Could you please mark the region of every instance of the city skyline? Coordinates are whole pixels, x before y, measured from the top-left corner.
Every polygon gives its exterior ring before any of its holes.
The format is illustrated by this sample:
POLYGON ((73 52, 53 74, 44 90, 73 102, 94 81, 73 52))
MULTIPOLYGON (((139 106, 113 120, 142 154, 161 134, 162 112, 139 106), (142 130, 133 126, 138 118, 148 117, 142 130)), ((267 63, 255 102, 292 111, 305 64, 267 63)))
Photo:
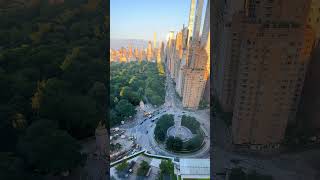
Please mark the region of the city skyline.
MULTIPOLYGON (((150 41, 154 41, 154 33, 157 33, 157 41, 167 41, 167 38, 170 31, 176 32, 180 31, 183 25, 187 26, 191 0, 184 1, 182 0, 168 1, 170 0, 156 1, 139 0, 141 1, 110 0, 110 16, 112 17, 110 20, 110 39, 132 39, 150 41), (157 11, 152 10, 157 7, 157 11), (145 14, 148 14, 148 17, 145 17, 145 14), (139 21, 139 19, 143 19, 143 21, 139 21), (125 12, 132 12, 130 13, 123 13, 125 12), (142 8, 145 11, 141 11, 142 8)), ((202 17, 201 26, 203 25, 204 17, 204 11, 202 17)), ((204 8, 206 5, 208 0, 204 0, 204 8)))

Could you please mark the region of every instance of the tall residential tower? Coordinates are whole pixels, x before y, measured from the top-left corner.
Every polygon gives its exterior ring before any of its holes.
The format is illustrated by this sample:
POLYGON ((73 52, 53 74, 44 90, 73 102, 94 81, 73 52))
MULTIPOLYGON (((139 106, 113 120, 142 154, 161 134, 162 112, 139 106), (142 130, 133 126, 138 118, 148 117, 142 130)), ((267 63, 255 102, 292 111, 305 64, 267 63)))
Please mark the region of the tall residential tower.
POLYGON ((215 98, 220 104, 223 110, 229 112, 233 112, 232 125, 232 138, 234 144, 243 145, 256 149, 279 147, 279 144, 283 141, 286 129, 289 123, 294 121, 304 81, 307 66, 308 66, 314 39, 314 34, 311 28, 306 23, 310 5, 310 0, 303 1, 299 0, 292 0, 289 5, 287 0, 235 1, 213 1, 215 9, 214 22, 214 45, 213 49, 214 59, 214 90, 215 98))

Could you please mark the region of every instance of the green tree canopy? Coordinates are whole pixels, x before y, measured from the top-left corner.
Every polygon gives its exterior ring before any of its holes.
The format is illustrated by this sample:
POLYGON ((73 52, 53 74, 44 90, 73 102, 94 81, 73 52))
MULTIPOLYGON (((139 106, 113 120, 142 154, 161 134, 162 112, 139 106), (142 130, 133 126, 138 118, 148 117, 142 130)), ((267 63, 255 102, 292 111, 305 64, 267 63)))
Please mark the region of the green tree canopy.
POLYGON ((183 143, 181 139, 177 137, 176 138, 172 136, 168 137, 168 138, 166 142, 166 147, 170 150, 176 151, 180 151, 182 149, 183 143))
POLYGON ((200 128, 200 124, 196 119, 196 118, 189 116, 183 115, 181 121, 181 125, 186 127, 191 130, 193 134, 196 134, 197 132, 200 128))
POLYGON ((246 173, 240 168, 233 168, 230 173, 229 178, 229 180, 246 180, 246 173))
POLYGON ((127 161, 125 161, 121 163, 117 166, 116 165, 116 170, 120 172, 125 171, 128 167, 129 165, 127 161))
POLYGON ((115 109, 118 115, 122 117, 127 117, 132 116, 134 115, 136 111, 134 106, 125 99, 121 99, 115 107, 115 109))
POLYGON ((55 124, 51 121, 47 120, 40 120, 35 122, 26 130, 26 134, 20 140, 19 145, 19 149, 29 164, 30 164, 41 171, 46 172, 60 172, 71 169, 77 167, 82 160, 82 156, 79 151, 79 144, 69 135, 64 131, 59 130, 55 124))
POLYGON ((140 165, 138 169, 137 174, 139 176, 146 176, 147 173, 150 167, 150 166, 147 162, 143 160, 140 165))
POLYGON ((171 160, 162 160, 160 164, 160 174, 159 178, 162 179, 163 179, 164 176, 169 177, 171 178, 169 179, 173 179, 175 178, 174 175, 175 177, 174 170, 174 166, 171 160))
POLYGON ((155 137, 158 141, 163 142, 165 141, 166 135, 168 128, 174 125, 174 121, 173 116, 172 114, 166 114, 162 116, 161 116, 157 122, 156 125, 154 133, 155 137))

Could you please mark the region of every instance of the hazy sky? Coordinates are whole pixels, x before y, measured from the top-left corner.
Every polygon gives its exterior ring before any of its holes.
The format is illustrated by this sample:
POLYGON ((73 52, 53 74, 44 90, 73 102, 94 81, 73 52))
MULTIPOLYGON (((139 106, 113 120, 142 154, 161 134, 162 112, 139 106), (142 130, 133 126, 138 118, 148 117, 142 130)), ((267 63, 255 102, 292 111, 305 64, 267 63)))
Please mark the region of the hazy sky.
MULTIPOLYGON (((136 39, 153 40, 153 35, 155 31, 157 34, 157 40, 165 40, 170 30, 176 32, 182 29, 183 25, 187 26, 191 0, 110 0, 110 33, 111 39, 136 39)), ((204 0, 203 13, 202 19, 204 19, 204 12, 205 14, 207 0, 204 0)))

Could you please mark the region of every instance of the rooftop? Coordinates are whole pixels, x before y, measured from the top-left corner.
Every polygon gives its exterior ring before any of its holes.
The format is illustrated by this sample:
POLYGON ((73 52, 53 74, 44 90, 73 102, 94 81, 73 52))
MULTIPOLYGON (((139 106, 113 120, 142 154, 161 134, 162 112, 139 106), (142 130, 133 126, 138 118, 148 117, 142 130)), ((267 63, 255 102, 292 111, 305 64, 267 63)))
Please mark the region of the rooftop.
POLYGON ((180 159, 180 171, 181 175, 210 175, 210 159, 180 159))

